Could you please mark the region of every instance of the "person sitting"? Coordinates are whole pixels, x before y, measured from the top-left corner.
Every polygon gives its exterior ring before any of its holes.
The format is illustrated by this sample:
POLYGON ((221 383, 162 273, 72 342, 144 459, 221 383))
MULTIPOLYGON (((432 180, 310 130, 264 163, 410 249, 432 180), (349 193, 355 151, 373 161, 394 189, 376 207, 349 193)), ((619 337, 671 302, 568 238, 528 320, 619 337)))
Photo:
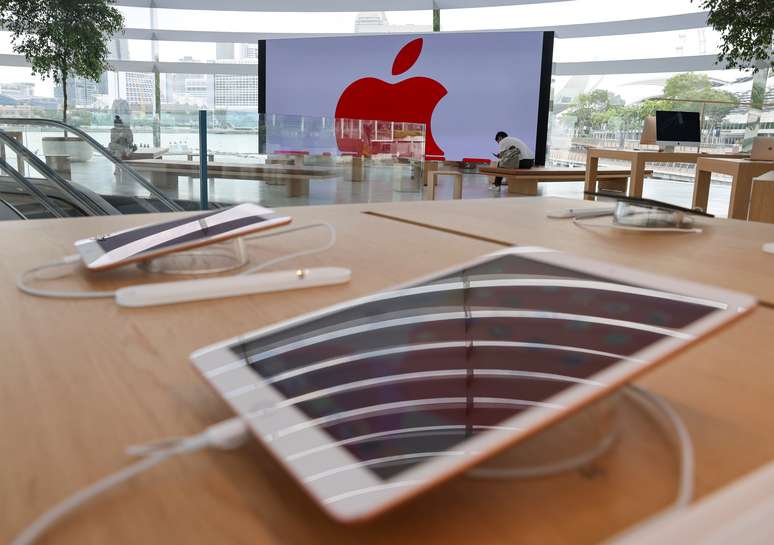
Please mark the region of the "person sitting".
MULTIPOLYGON (((495 140, 499 145, 499 153, 494 154, 498 159, 497 168, 529 169, 534 165, 534 154, 530 148, 519 138, 510 136, 504 131, 500 131, 495 135, 495 140)), ((502 175, 494 178, 494 183, 488 187, 493 190, 499 190, 502 185, 502 175)))
POLYGON ((116 115, 114 119, 114 126, 111 130, 110 137, 110 142, 108 146, 109 151, 115 156, 120 159, 128 159, 137 148, 133 141, 133 134, 131 129, 124 124, 120 116, 116 115))

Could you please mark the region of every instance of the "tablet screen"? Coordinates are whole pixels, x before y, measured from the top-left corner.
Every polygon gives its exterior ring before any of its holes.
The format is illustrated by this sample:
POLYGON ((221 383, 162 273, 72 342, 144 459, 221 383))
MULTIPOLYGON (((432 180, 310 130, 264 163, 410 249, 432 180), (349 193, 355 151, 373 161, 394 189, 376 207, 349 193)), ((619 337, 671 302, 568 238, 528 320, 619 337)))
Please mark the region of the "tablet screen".
POLYGON ((78 242, 76 246, 85 243, 96 243, 102 253, 86 259, 89 265, 98 267, 135 258, 139 256, 186 244, 194 244, 249 228, 278 219, 277 215, 271 210, 252 204, 244 204, 229 208, 217 210, 161 223, 134 228, 78 242))
POLYGON ((265 211, 265 215, 257 215, 254 207, 237 207, 215 211, 162 223, 142 227, 103 236, 96 239, 97 244, 107 253, 118 249, 132 247, 132 256, 142 252, 148 252, 171 246, 213 237, 240 228, 267 221, 274 213, 269 209, 258 209, 265 211))
MULTIPOLYGON (((551 397, 576 384, 604 387, 590 377, 666 337, 692 338, 681 329, 728 305, 722 303, 635 286, 544 263, 522 255, 504 255, 432 281, 377 295, 352 306, 235 346, 230 349, 284 397, 281 407, 293 406, 306 415, 308 421, 275 430, 272 440, 282 441, 315 426, 334 440, 325 448, 343 447, 380 479, 389 479, 413 466, 438 456, 466 456, 464 441, 475 434, 502 427, 513 415, 537 407, 552 409, 551 397)), ((321 449, 295 452, 291 458, 312 456, 321 449)), ((320 473, 319 478, 336 478, 338 470, 320 473)))

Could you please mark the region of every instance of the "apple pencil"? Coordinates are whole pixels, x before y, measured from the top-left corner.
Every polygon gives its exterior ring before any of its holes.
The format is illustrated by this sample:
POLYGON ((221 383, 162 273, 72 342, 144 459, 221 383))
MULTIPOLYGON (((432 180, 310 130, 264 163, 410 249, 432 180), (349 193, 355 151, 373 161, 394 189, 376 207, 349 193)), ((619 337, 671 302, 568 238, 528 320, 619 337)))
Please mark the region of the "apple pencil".
POLYGON ((116 301, 120 306, 131 307, 141 307, 222 298, 253 294, 300 289, 345 283, 351 279, 351 271, 345 268, 333 267, 314 268, 241 275, 139 285, 118 289, 115 296, 116 301))
POLYGON ((589 208, 572 208, 548 213, 547 217, 552 219, 581 218, 588 218, 606 216, 612 215, 614 212, 614 208, 600 208, 593 207, 589 208))

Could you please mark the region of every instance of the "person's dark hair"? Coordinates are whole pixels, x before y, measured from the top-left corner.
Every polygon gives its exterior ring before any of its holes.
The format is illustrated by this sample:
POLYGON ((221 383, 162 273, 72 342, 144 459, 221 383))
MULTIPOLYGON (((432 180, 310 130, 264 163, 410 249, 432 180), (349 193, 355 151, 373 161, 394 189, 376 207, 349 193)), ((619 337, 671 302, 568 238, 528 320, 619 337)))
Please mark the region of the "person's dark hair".
POLYGON ((503 131, 498 131, 495 137, 495 141, 498 141, 503 138, 505 138, 509 135, 507 133, 503 131))

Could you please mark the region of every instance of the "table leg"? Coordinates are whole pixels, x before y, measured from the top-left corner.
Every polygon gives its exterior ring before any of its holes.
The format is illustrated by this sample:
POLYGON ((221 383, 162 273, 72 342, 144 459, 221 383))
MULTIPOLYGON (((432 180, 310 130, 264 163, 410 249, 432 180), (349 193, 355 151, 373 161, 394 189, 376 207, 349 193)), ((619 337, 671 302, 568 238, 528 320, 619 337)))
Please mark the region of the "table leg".
POLYGON ((458 200, 462 199, 462 188, 463 174, 459 173, 454 176, 454 180, 453 199, 458 200))
POLYGON ((428 185, 432 172, 438 170, 438 161, 425 161, 423 167, 424 165, 423 172, 424 176, 423 185, 428 185))
MULTIPOLYGON (((586 169, 585 178, 585 185, 584 187, 585 191, 596 191, 599 158, 591 156, 589 151, 587 151, 586 169)), ((584 196, 588 200, 594 200, 594 197, 588 196, 584 196)))
POLYGON ((732 177, 732 183, 729 206, 728 217, 736 219, 747 220, 749 211, 750 198, 752 187, 752 172, 745 168, 743 164, 739 164, 736 171, 732 177))
POLYGON ((538 193, 538 180, 520 177, 516 177, 510 178, 506 177, 508 185, 508 193, 526 196, 536 196, 538 193))
POLYGON ((295 178, 286 180, 286 196, 290 197, 309 196, 309 178, 295 178))
POLYGON ((351 182, 363 182, 365 178, 365 169, 364 158, 361 156, 352 156, 352 163, 351 182))
POLYGON ((629 186, 629 196, 642 197, 644 185, 644 178, 645 164, 644 160, 637 157, 631 164, 631 182, 629 186))
POLYGON ((167 190, 177 190, 178 186, 178 174, 164 171, 151 171, 150 176, 150 180, 153 185, 160 189, 167 190))
POLYGON ((436 200, 435 199, 437 180, 437 176, 435 172, 429 173, 426 183, 427 187, 427 199, 432 201, 436 200))
POLYGON ((693 192, 692 207, 695 208, 699 208, 706 211, 708 204, 709 193, 711 178, 711 172, 709 171, 700 170, 698 164, 696 169, 693 192))
POLYGON ((774 223, 774 181, 760 180, 754 182, 751 192, 751 198, 749 215, 748 219, 751 221, 774 223))
POLYGON ((602 179, 598 180, 598 185, 599 191, 612 191, 619 192, 626 195, 628 180, 625 176, 621 178, 612 178, 602 179))

